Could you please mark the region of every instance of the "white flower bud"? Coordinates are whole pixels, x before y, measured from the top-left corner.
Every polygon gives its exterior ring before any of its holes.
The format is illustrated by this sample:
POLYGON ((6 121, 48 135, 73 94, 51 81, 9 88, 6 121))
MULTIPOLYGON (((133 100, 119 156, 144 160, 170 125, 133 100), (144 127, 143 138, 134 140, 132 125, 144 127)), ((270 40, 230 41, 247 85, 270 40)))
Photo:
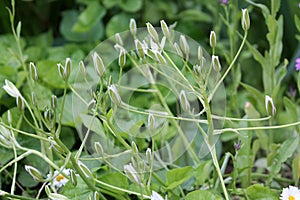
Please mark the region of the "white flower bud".
POLYGON ((152 190, 151 199, 152 200, 164 200, 163 197, 160 196, 157 192, 153 191, 152 190))
POLYGON ((94 68, 96 72, 100 77, 100 78, 104 76, 106 70, 105 69, 104 63, 103 62, 100 56, 99 56, 97 52, 94 52, 93 57, 94 68))
POLYGON ((167 61, 165 59, 161 54, 160 52, 156 51, 155 54, 155 56, 158 62, 159 62, 163 65, 167 65, 167 61))
POLYGON ((79 62, 80 70, 81 72, 84 77, 86 76, 86 68, 84 62, 82 60, 79 62))
POLYGON ((32 79, 35 81, 39 80, 38 79, 38 76, 36 67, 33 62, 30 62, 29 67, 32 79))
POLYGON ((68 200, 70 199, 65 196, 61 194, 55 193, 51 193, 47 196, 52 200, 68 200))
POLYGON ((129 164, 124 166, 124 171, 127 177, 133 182, 137 184, 140 184, 141 182, 136 171, 130 162, 129 164))
POLYGON ((120 67, 123 67, 125 65, 126 61, 126 51, 123 49, 121 49, 119 55, 118 63, 120 67))
POLYGON ((189 111, 190 109, 190 105, 185 92, 186 91, 182 90, 181 91, 179 95, 179 98, 181 106, 184 111, 189 111))
POLYGON ((163 33, 166 38, 170 39, 170 35, 171 37, 170 33, 169 28, 165 21, 163 20, 160 21, 160 22, 162 30, 163 33))
POLYGON ((25 109, 25 106, 23 97, 19 96, 17 96, 16 100, 16 104, 18 108, 22 111, 25 109))
POLYGON ((96 151, 99 156, 103 156, 104 155, 104 151, 102 145, 101 146, 100 142, 95 142, 94 145, 96 151))
POLYGON ((9 109, 7 112, 7 119, 9 124, 11 125, 12 123, 12 119, 11 112, 9 109))
POLYGON ((242 9, 242 17, 241 22, 243 30, 246 31, 250 28, 250 19, 249 14, 247 9, 242 9))
POLYGON ((153 114, 151 112, 148 116, 148 126, 151 131, 155 130, 156 125, 155 124, 155 118, 153 114))
POLYGON ((133 42, 135 42, 136 51, 139 57, 144 58, 145 56, 144 48, 142 43, 137 39, 133 42))
POLYGON ((79 160, 78 164, 80 168, 86 177, 93 177, 92 173, 87 166, 86 166, 81 162, 79 160))
POLYGON ((5 85, 3 87, 4 90, 11 96, 15 98, 19 96, 21 96, 21 94, 14 84, 8 80, 6 78, 5 83, 5 85))
POLYGON ((35 168, 31 166, 27 165, 25 165, 25 170, 32 176, 35 181, 43 181, 43 177, 41 173, 35 168))
POLYGON ((119 45, 123 46, 123 44, 124 44, 122 39, 119 33, 116 33, 115 36, 116 40, 119 45))
POLYGON ((210 46, 213 48, 217 47, 216 46, 216 33, 213 31, 211 31, 210 34, 210 46))
POLYGON ((221 65, 219 61, 219 57, 214 55, 212 57, 212 65, 215 71, 218 72, 221 70, 221 65))
POLYGON ((55 109, 57 106, 57 97, 54 95, 52 95, 51 100, 51 105, 52 109, 55 109))
POLYGON ((116 85, 111 85, 109 86, 108 87, 108 93, 110 97, 111 101, 117 105, 120 105, 122 101, 117 89, 115 86, 116 85))
POLYGON ((189 50, 190 52, 189 46, 186 39, 184 35, 180 35, 180 44, 181 48, 183 51, 185 55, 185 59, 188 60, 189 54, 189 50))
POLYGON ((174 45, 174 47, 177 53, 177 55, 181 57, 182 58, 183 58, 183 54, 178 44, 175 42, 174 45))
POLYGON ((154 41, 154 42, 159 43, 159 38, 158 34, 153 26, 148 22, 147 24, 146 22, 147 29, 149 34, 154 41))
POLYGON ((130 31, 133 36, 136 36, 137 31, 137 27, 135 19, 131 18, 130 21, 130 26, 129 24, 130 31))
POLYGON ((274 104, 273 100, 270 96, 266 95, 265 98, 265 105, 266 111, 269 115, 270 113, 269 107, 271 107, 272 111, 271 113, 273 117, 274 116, 276 112, 276 108, 274 104))

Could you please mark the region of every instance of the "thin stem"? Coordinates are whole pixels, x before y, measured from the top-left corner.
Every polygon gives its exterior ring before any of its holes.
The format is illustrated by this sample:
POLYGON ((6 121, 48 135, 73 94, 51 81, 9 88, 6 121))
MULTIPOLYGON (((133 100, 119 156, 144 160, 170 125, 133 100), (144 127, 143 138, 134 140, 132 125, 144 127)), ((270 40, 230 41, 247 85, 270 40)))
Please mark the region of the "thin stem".
POLYGON ((223 81, 230 71, 238 57, 241 52, 244 45, 245 44, 248 33, 247 31, 246 31, 243 38, 241 45, 236 54, 234 58, 229 66, 223 75, 214 88, 211 93, 210 93, 208 98, 209 100, 210 101, 214 95, 214 94, 218 88, 222 83, 223 81))

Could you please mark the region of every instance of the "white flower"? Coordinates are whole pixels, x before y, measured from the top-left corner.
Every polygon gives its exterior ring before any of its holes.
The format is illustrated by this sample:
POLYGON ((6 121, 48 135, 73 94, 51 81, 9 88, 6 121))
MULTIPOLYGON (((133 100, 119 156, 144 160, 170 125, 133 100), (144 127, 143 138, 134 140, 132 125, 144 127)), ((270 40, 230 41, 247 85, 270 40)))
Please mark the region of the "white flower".
POLYGON ((53 175, 49 174, 48 173, 47 178, 51 179, 52 177, 53 179, 52 183, 51 185, 55 187, 60 188, 64 186, 69 180, 63 175, 65 175, 69 176, 70 174, 70 169, 63 169, 62 171, 63 173, 61 174, 56 170, 53 175))
POLYGON ((160 196, 157 192, 153 191, 152 190, 151 199, 152 200, 164 200, 163 197, 160 196))
POLYGON ((272 115, 274 116, 276 112, 276 108, 274 104, 273 100, 270 96, 266 95, 265 98, 265 105, 267 113, 269 114, 269 106, 271 106, 272 110, 272 115))
POLYGON ((6 79, 5 81, 5 85, 3 87, 4 90, 11 96, 15 98, 18 97, 22 96, 21 95, 19 91, 13 83, 6 79))
POLYGON ((289 188, 284 188, 281 194, 280 199, 283 200, 299 200, 300 198, 300 191, 297 187, 293 186, 289 186, 289 188))

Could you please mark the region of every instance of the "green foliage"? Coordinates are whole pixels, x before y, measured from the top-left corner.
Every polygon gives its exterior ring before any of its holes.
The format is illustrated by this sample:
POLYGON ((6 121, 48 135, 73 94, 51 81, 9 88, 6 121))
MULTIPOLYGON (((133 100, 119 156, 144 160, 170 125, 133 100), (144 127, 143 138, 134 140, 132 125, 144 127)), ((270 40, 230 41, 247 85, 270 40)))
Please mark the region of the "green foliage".
MULTIPOLYGON (((292 185, 299 187, 300 162, 299 141, 299 113, 300 73, 295 71, 295 59, 300 56, 300 46, 296 47, 296 40, 300 41, 300 29, 299 8, 292 0, 286 1, 229 1, 228 6, 217 1, 127 0, 25 1, 0 2, 0 24, 1 28, 0 43, 0 127, 0 194, 11 199, 46 199, 61 194, 67 199, 96 199, 96 194, 102 199, 153 199, 156 191, 162 198, 195 200, 208 199, 278 199, 282 188, 292 185), (164 18, 170 32, 164 45, 153 42, 146 28, 133 37, 128 30, 131 19, 136 19, 138 29, 150 22, 155 28, 164 18), (99 78, 94 70, 95 65, 92 54, 98 52, 104 64, 104 75, 99 78), (244 33, 241 24, 241 8, 247 8, 250 15, 250 29, 244 33), (25 165, 35 167, 45 179, 38 181, 25 169, 25 165), (210 63, 212 55, 219 56, 221 67, 220 73, 215 72, 210 63), (149 49, 141 57, 135 47, 136 38, 144 45, 148 44, 149 49), (6 80, 10 80, 21 95, 16 98, 8 92, 6 80), (216 46, 212 50, 209 45, 209 34, 212 29, 216 34, 216 46), (29 66, 31 61, 38 73, 38 80, 33 80, 29 66), (71 176, 63 169, 72 169, 78 184, 72 184, 71 176), (53 181, 66 178, 66 185, 54 186, 53 181), (120 66, 118 54, 123 51, 126 62, 120 66), (197 58, 198 45, 202 47, 204 53, 202 58, 197 58), (119 43, 116 33, 120 34, 123 43, 116 49, 115 42, 119 43), (67 58, 71 58, 71 70, 67 71, 67 58), (184 58, 180 56, 174 42, 178 44, 184 58), (185 45, 189 45, 189 56, 186 55, 185 45), (270 109, 276 109, 275 115, 270 116, 270 109), (187 43, 182 39, 181 35, 186 34, 187 43), (120 102, 114 105, 119 94, 120 102), (266 94, 271 99, 267 103, 266 94), (6 6, 9 12, 2 10, 6 6), (204 57, 206 63, 201 65, 204 57)), ((165 33, 156 28, 160 41, 165 33)))

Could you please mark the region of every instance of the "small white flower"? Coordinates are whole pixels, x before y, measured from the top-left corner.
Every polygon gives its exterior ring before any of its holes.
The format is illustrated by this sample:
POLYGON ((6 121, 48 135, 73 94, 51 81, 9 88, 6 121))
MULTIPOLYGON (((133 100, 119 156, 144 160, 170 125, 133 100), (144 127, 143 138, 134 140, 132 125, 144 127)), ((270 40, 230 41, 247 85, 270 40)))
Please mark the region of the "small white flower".
POLYGON ((272 110, 272 115, 274 116, 276 112, 276 108, 274 104, 273 100, 270 96, 266 95, 265 98, 265 105, 267 113, 269 114, 269 106, 271 106, 272 110))
POLYGON ((5 82, 5 86, 4 84, 3 88, 10 96, 14 97, 14 98, 22 96, 21 95, 21 94, 14 84, 8 80, 6 78, 5 82))
POLYGON ((160 196, 157 192, 153 191, 152 190, 151 199, 152 200, 164 200, 163 197, 160 196))
POLYGON ((62 170, 63 174, 59 173, 60 172, 56 170, 53 175, 49 174, 48 173, 47 178, 52 179, 50 178, 54 178, 51 185, 55 187, 60 188, 64 186, 69 180, 63 175, 65 175, 69 176, 70 174, 70 169, 64 169, 62 170))
POLYGON ((283 200, 296 200, 300 199, 300 191, 297 187, 293 186, 289 186, 289 188, 284 188, 281 194, 280 199, 283 200))

